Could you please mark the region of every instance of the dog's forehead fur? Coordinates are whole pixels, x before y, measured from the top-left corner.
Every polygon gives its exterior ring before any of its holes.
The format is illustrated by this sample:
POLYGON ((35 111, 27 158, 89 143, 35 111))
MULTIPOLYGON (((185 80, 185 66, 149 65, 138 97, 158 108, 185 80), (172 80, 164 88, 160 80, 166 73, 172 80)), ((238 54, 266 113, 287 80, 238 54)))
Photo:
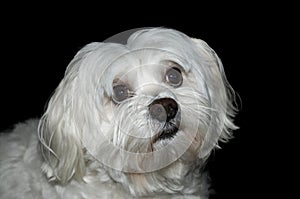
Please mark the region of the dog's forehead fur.
MULTIPOLYGON (((122 76, 132 69, 143 66, 156 65, 164 66, 161 61, 167 60, 174 61, 180 65, 184 71, 189 72, 192 65, 196 65, 198 60, 191 60, 190 57, 200 56, 196 49, 195 44, 186 36, 179 32, 171 30, 154 29, 150 31, 138 31, 129 38, 127 45, 108 43, 93 43, 86 46, 80 51, 83 52, 89 52, 83 57, 80 72, 85 81, 87 77, 83 75, 88 73, 89 79, 93 78, 89 75, 95 75, 94 80, 105 88, 107 93, 112 94, 112 84, 115 79, 122 76), (104 79, 99 79, 99 77, 104 77, 104 79)), ((135 78, 138 82, 140 76, 141 80, 145 80, 143 74, 135 74, 135 78)), ((142 71, 142 69, 134 71, 137 73, 142 71)), ((76 55, 80 58, 80 52, 76 55)), ((152 75, 148 74, 145 76, 149 77, 152 75)), ((155 69, 159 70, 159 66, 155 69)))

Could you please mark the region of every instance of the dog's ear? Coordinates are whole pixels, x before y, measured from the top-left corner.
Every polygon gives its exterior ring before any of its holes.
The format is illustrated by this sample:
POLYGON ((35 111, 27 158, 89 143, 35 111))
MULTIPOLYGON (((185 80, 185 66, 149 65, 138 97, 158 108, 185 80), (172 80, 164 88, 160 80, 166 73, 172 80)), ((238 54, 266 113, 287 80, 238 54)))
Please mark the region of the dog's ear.
POLYGON ((55 180, 64 183, 68 182, 73 177, 80 181, 85 173, 84 150, 81 140, 82 132, 82 128, 84 121, 82 109, 84 109, 85 94, 80 91, 79 84, 79 78, 80 68, 87 56, 96 48, 98 44, 92 43, 81 49, 70 63, 63 79, 55 91, 49 102, 46 110, 43 116, 40 120, 38 132, 42 154, 44 159, 44 163, 42 168, 50 180, 55 180))
POLYGON ((233 118, 237 110, 235 106, 235 95, 234 91, 228 82, 225 74, 221 60, 215 52, 207 43, 202 40, 198 39, 191 39, 195 46, 196 50, 200 57, 204 66, 203 69, 205 73, 205 76, 209 93, 209 97, 211 102, 212 114, 212 118, 210 130, 206 136, 205 141, 202 147, 204 151, 202 152, 207 155, 213 147, 212 146, 217 146, 217 141, 220 140, 224 142, 228 140, 231 136, 231 130, 239 128, 233 124, 233 118))

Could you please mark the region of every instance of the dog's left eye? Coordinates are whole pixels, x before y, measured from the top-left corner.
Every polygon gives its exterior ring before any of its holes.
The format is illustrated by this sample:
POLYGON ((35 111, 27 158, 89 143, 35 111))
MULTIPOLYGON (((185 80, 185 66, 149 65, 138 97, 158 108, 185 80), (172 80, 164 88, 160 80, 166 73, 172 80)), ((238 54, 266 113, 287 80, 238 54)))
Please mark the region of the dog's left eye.
POLYGON ((129 89, 126 85, 122 84, 118 84, 113 87, 113 92, 114 92, 113 96, 113 100, 117 103, 119 103, 123 101, 128 98, 129 98, 130 94, 129 96, 129 89))
POLYGON ((169 68, 166 72, 166 78, 165 76, 167 83, 168 83, 172 86, 174 87, 178 87, 182 85, 183 79, 180 69, 179 69, 175 67, 171 67, 173 68, 169 68))

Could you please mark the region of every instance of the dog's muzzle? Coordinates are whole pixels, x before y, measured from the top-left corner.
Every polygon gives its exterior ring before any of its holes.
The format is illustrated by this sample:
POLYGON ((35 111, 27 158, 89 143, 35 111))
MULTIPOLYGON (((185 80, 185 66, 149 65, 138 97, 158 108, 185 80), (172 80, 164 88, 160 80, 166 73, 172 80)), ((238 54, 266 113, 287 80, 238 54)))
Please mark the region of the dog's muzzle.
POLYGON ((162 124, 164 124, 163 125, 162 129, 158 132, 156 136, 155 141, 165 139, 169 139, 174 137, 178 131, 180 123, 180 114, 179 107, 177 103, 174 99, 170 98, 161 98, 153 101, 149 106, 149 113, 152 119, 156 120, 162 124))

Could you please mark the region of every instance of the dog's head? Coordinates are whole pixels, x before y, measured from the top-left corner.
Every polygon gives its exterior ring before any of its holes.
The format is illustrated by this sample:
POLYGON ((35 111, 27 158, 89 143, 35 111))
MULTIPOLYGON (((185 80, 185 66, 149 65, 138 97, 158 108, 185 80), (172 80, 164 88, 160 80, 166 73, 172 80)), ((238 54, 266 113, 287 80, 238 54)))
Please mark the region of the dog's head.
POLYGON ((226 141, 230 136, 230 130, 236 128, 231 119, 234 115, 235 108, 232 104, 234 98, 233 91, 226 79, 221 61, 216 54, 203 40, 193 39, 176 30, 157 28, 141 30, 132 34, 125 45, 113 43, 91 43, 80 50, 69 65, 63 79, 49 102, 48 107, 40 122, 39 129, 39 136, 45 161, 44 168, 48 176, 56 179, 64 183, 74 177, 81 180, 84 175, 88 162, 86 158, 87 154, 100 164, 115 171, 127 175, 147 173, 153 173, 174 169, 180 164, 191 166, 206 158, 219 140, 226 141))

